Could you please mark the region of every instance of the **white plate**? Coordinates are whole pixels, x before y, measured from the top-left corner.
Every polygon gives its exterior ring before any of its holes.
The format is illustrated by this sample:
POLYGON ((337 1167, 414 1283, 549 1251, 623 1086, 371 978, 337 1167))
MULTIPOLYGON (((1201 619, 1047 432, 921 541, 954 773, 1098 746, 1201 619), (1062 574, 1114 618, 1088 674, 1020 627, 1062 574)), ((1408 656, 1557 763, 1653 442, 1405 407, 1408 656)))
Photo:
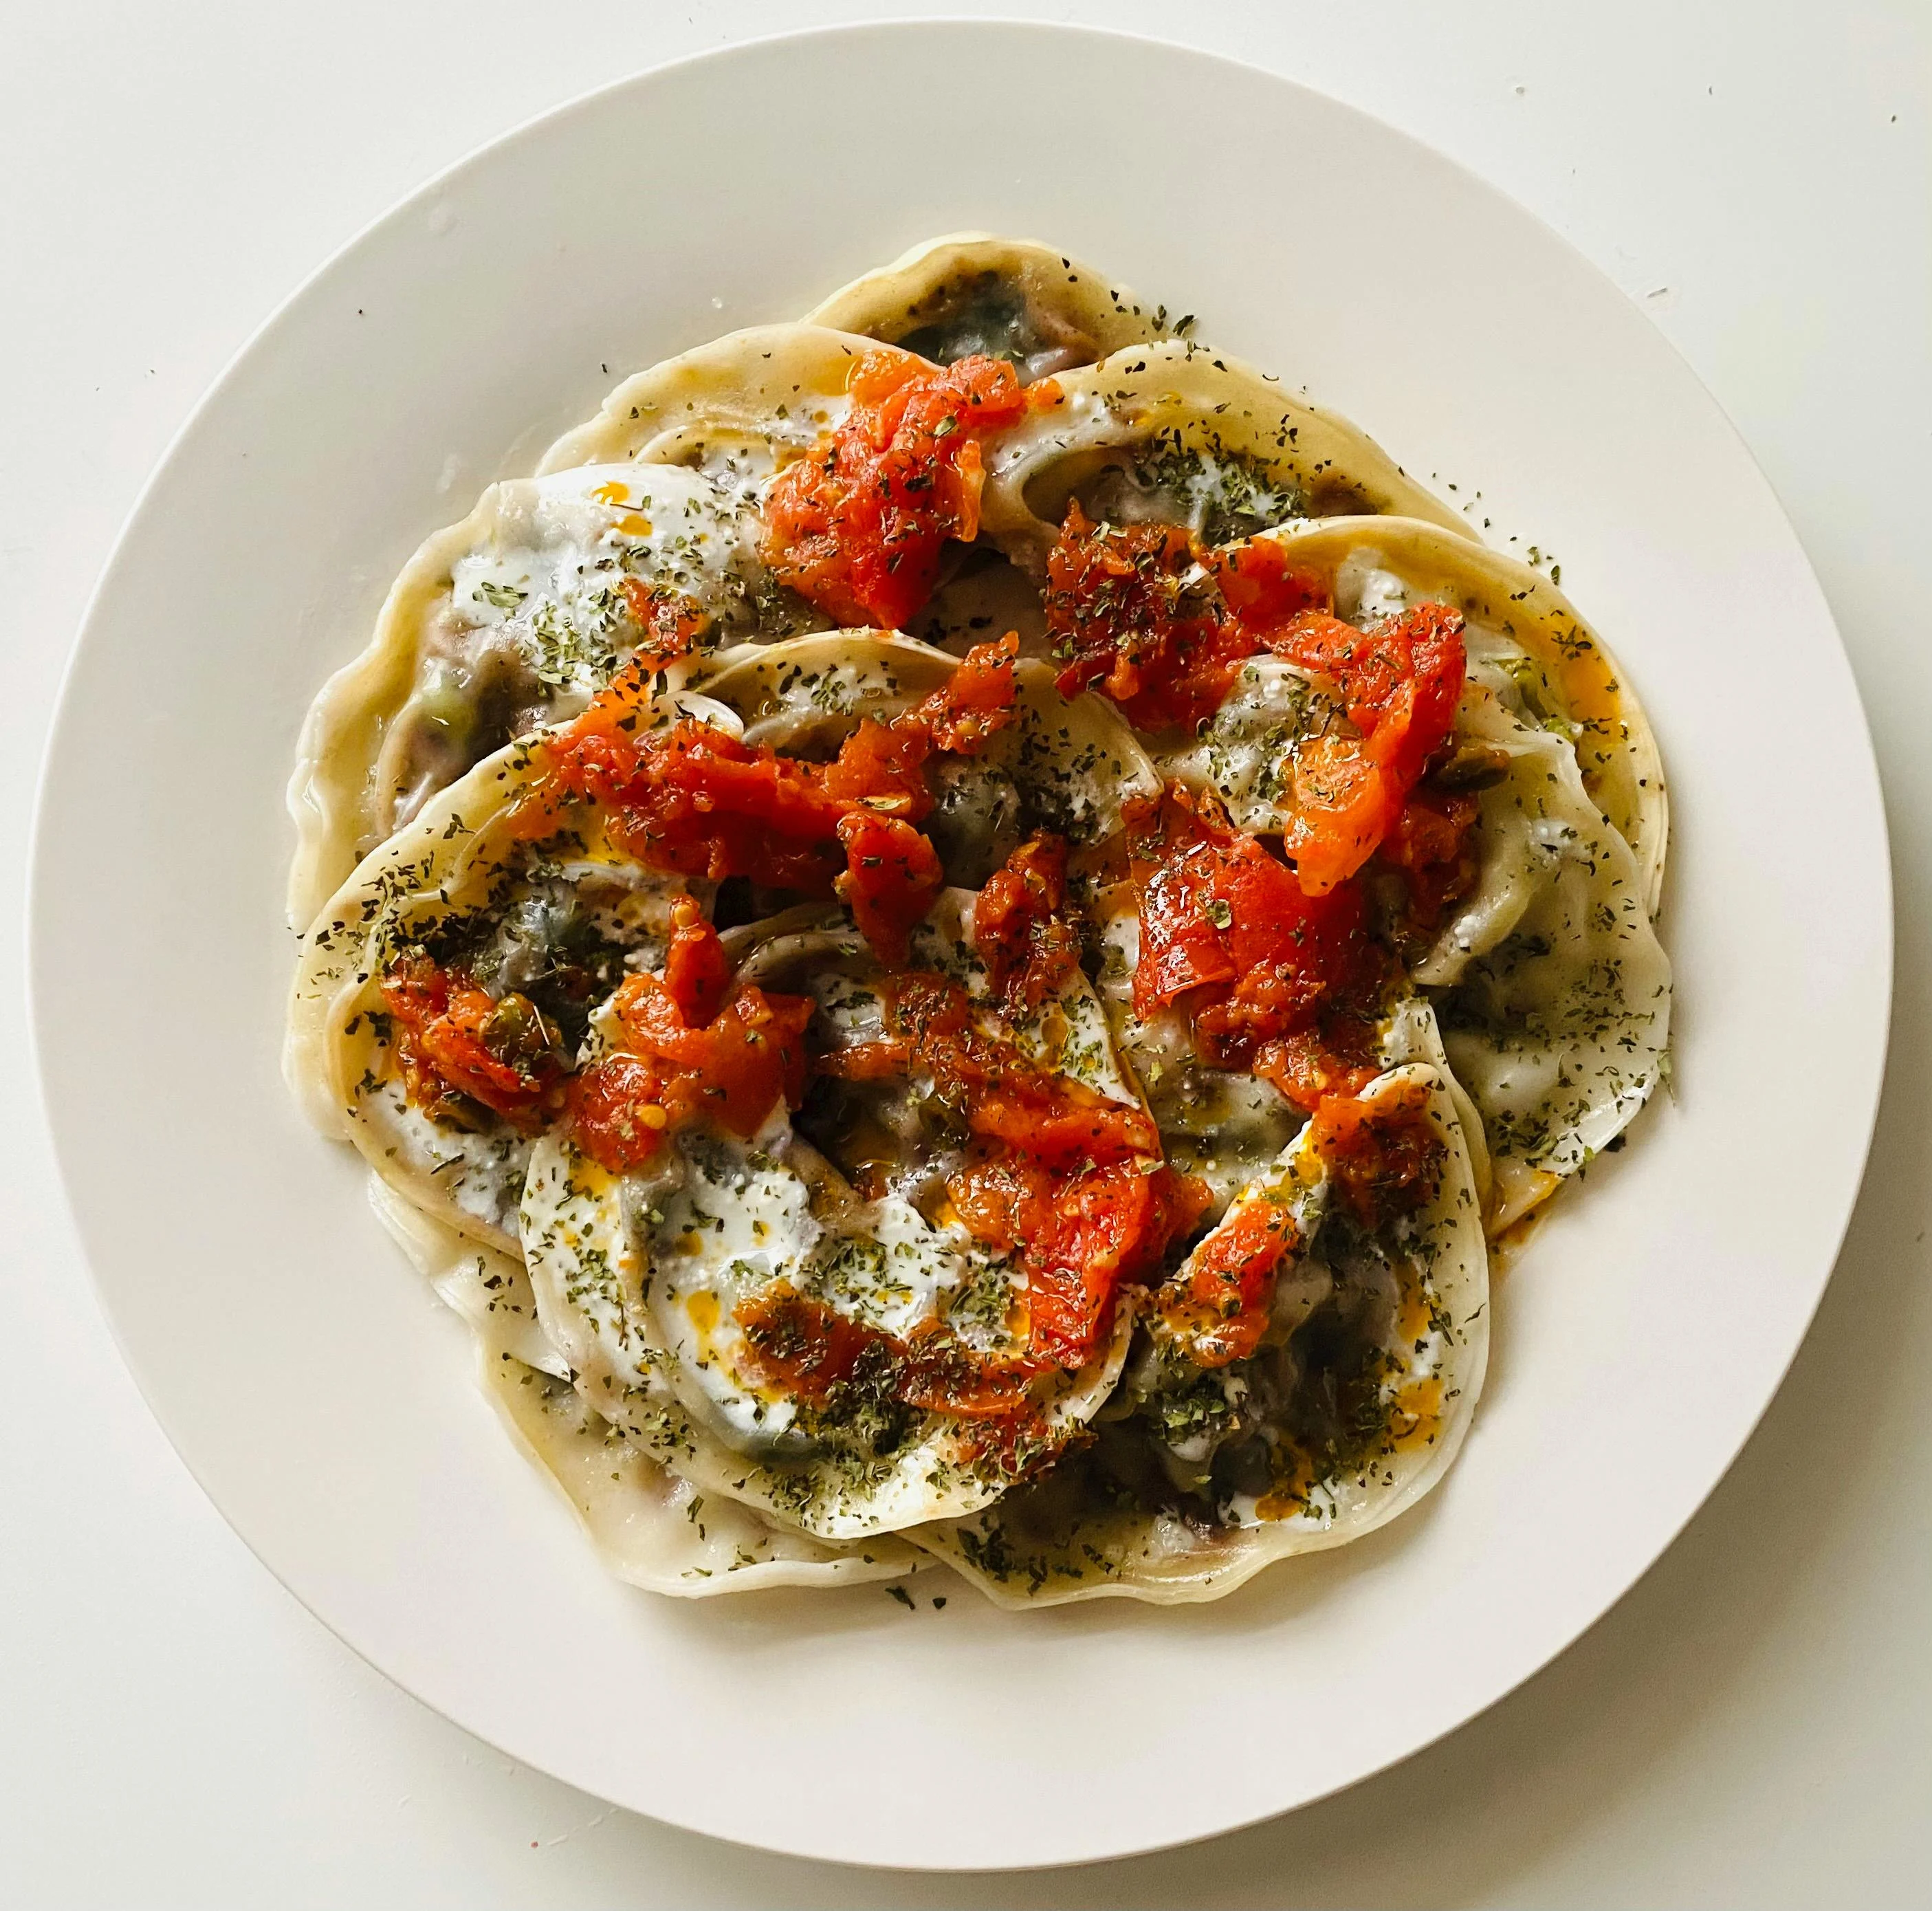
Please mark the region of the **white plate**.
POLYGON ((1306 1802, 1408 1754, 1501 1696, 1575 1638, 1654 1559, 1722 1474, 1776 1388, 1822 1292, 1856 1189, 1879 1086, 1889 988, 1888 878, 1878 786, 1853 684, 1822 598, 1777 502, 1712 399, 1612 285, 1516 206, 1386 126, 1275 78, 1170 47, 1034 26, 938 25, 848 29, 745 48, 628 81, 528 127, 424 190, 328 264, 243 352, 190 423, 148 489, 102 583, 68 680, 43 790, 33 908, 35 1012, 46 1102, 75 1214, 122 1348, 170 1438, 248 1544, 329 1627, 411 1692, 520 1760, 662 1820, 778 1850, 886 1864, 992 1867, 1105 1857, 1214 1832, 1306 1802), (737 325, 789 314, 915 238, 969 225, 1047 236, 1150 295, 1198 312, 1203 335, 1308 386, 1508 534, 1543 547, 1640 684, 1673 776, 1677 830, 1665 933, 1678 966, 1678 1092, 1571 1196, 1499 1290, 1492 1381, 1459 1466, 1419 1512, 1343 1552, 1288 1563, 1220 1605, 1160 1611, 1114 1603, 1007 1616, 934 1575, 910 1613, 877 1588, 681 1605, 616 1584, 471 1387, 466 1333, 408 1272, 363 1205, 355 1161, 301 1126, 276 1067, 292 944, 278 912, 290 833, 280 799, 302 710, 325 674, 360 647, 386 583, 418 538, 590 409, 619 374, 737 325))

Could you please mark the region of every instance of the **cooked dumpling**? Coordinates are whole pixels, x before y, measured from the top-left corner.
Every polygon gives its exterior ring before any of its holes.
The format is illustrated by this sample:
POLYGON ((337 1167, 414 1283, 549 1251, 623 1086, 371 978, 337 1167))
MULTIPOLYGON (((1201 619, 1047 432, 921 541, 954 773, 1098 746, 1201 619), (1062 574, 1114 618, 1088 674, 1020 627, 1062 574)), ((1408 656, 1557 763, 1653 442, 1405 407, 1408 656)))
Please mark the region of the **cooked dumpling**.
POLYGON ((563 1358, 543 1336, 522 1261, 453 1234, 372 1178, 377 1212, 406 1253, 473 1332, 478 1382, 521 1450, 562 1495, 606 1564, 618 1577, 645 1589, 688 1598, 772 1586, 815 1586, 898 1578, 925 1564, 924 1557, 891 1537, 845 1546, 815 1540, 727 1497, 704 1495, 584 1405, 563 1358))
POLYGON ((848 386, 853 368, 869 354, 892 353, 894 348, 822 326, 781 323, 735 332, 641 371, 616 386, 595 417, 554 443, 538 466, 539 474, 633 461, 684 466, 700 470, 726 490, 753 491, 784 464, 842 422, 850 406, 848 386))
MULTIPOLYGON (((1436 998, 1450 1058, 1486 1124, 1496 1176, 1490 1221, 1498 1233, 1519 1220, 1622 1130, 1661 1079, 1668 1042, 1671 972, 1650 920, 1665 851, 1666 799, 1648 725, 1599 644, 1538 573, 1426 525, 1394 520, 1302 526, 1262 539, 1364 640, 1400 620, 1453 614, 1464 660, 1451 733, 1424 789, 1422 819, 1452 839, 1438 864, 1387 879, 1396 895, 1435 887, 1433 917, 1409 921, 1405 957, 1412 980, 1436 998), (1592 799, 1592 789, 1624 820, 1613 830, 1592 799)), ((1214 796, 1239 829, 1297 844, 1312 806, 1332 815, 1339 770, 1362 746, 1338 684, 1316 663, 1264 649, 1239 664, 1226 696, 1196 736, 1159 755, 1166 772, 1214 796)))
MULTIPOLYGON (((539 1144, 524 1201, 523 1238, 542 1317, 595 1408, 694 1480, 829 1538, 900 1529, 980 1506, 1074 1434, 1107 1396, 1124 1353, 1130 1309, 1108 1310, 1070 1364, 1040 1357, 1037 1294, 1020 1257, 976 1240, 949 1206, 948 1189, 968 1160, 966 1128, 940 1085, 948 1064, 914 1049, 901 1060, 886 1054, 906 1016, 927 1031, 934 1016, 959 1017, 956 1039, 978 1057, 1006 1051, 1027 1081, 1071 1082, 1090 1139, 1153 1171, 1153 1130, 1110 1054, 1104 1019, 1077 968, 1062 977, 1059 993, 1016 1024, 997 1015, 970 940, 972 898, 951 892, 914 934, 908 970, 883 968, 849 921, 837 914, 808 927, 795 916, 736 935, 738 980, 770 1001, 807 1002, 820 1079, 844 1085, 850 1106, 788 1111, 782 1100, 749 1138, 699 1124, 619 1174, 560 1136, 539 1144), (799 1133, 808 1112, 838 1166, 799 1133)), ((611 1023, 614 1052, 623 1042, 621 1014, 611 1023)))
POLYGON ((1574 755, 1562 734, 1523 724, 1486 686, 1472 682, 1466 693, 1460 730, 1503 759, 1503 774, 1481 792, 1476 840, 1482 862, 1476 886, 1414 972, 1436 1000, 1448 1056, 1483 1118, 1496 1177, 1490 1224, 1499 1234, 1528 1214, 1620 1135, 1665 1077, 1672 990, 1670 964, 1648 918, 1644 884, 1630 849, 1585 794, 1574 755))
POLYGON ((1003 1605, 1049 1604, 1109 1595, 1174 1604, 1221 1597, 1276 1558, 1345 1544, 1397 1516, 1441 1480, 1466 1433, 1484 1378, 1487 1342, 1486 1261, 1475 1189, 1452 1100, 1438 1070, 1417 1063, 1392 1070, 1310 1122, 1151 1297, 1120 1389, 1095 1427, 1096 1438, 974 1517, 912 1534, 1003 1605))
POLYGON ((1091 362, 1123 346, 1162 338, 1186 326, 1172 325, 1165 308, 1150 308, 1135 295, 1047 246, 982 233, 962 233, 925 242, 833 294, 807 316, 807 322, 889 342, 942 364, 976 355, 1006 359, 1026 381, 1061 373, 1091 362))
POLYGON ((688 469, 597 466, 491 486, 470 517, 428 539, 392 586, 368 650, 329 681, 310 714, 289 799, 302 836, 290 893, 291 918, 302 928, 368 851, 406 824, 430 799, 517 736, 574 714, 626 660, 642 653, 678 673, 690 656, 752 636, 778 637, 811 622, 809 609, 774 583, 758 555, 762 524, 754 502, 688 469))
POLYGON ((551 808, 544 795, 547 765, 526 746, 512 746, 472 770, 366 861, 318 916, 307 937, 293 998, 284 1070, 322 1131, 352 1142, 382 1180, 446 1226, 506 1252, 515 1251, 518 1207, 533 1139, 555 1113, 557 1094, 589 1030, 590 1014, 626 974, 663 957, 685 880, 645 867, 608 840, 596 812, 551 808))
POLYGON ((1404 512, 1467 534, 1460 518, 1405 476, 1370 438, 1342 419, 1309 405, 1239 362, 1186 341, 1166 341, 1122 349, 1099 363, 1056 379, 1060 403, 1039 409, 990 449, 983 514, 986 534, 1019 561, 1040 568, 1071 506, 1094 522, 1172 524, 1216 544, 1294 520, 1356 514, 1404 512))

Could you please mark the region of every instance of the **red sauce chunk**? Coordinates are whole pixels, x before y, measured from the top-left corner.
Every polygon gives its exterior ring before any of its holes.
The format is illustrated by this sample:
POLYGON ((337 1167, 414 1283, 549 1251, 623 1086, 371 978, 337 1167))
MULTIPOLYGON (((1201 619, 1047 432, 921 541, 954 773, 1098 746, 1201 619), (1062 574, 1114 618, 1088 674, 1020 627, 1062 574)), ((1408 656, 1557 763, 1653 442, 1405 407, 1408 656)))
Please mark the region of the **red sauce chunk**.
POLYGON ((1072 502, 1048 561, 1044 602, 1048 632, 1065 665, 1057 680, 1064 694, 1096 688, 1118 704, 1136 728, 1154 731, 1204 723, 1221 704, 1242 661, 1262 646, 1258 626, 1329 601, 1325 586, 1313 573, 1289 566, 1270 543, 1214 550, 1177 526, 1155 524, 1120 526, 1089 520, 1076 501, 1072 502))
POLYGON ((932 591, 946 539, 972 540, 978 531, 984 470, 981 442, 1018 422, 1032 404, 1058 401, 1057 387, 1023 388, 1006 362, 974 356, 940 368, 905 352, 876 351, 860 359, 848 383, 851 406, 843 422, 775 478, 765 498, 765 560, 777 578, 842 624, 900 628, 922 609, 932 591))
POLYGON ((644 727, 651 679, 641 665, 628 665, 578 717, 544 744, 556 780, 567 792, 596 801, 609 811, 613 839, 649 866, 717 881, 734 877, 809 896, 841 895, 886 961, 903 962, 906 933, 925 914, 942 881, 937 856, 916 827, 933 807, 924 768, 935 752, 974 754, 1012 716, 1017 639, 1011 637, 971 651, 941 689, 890 723, 863 719, 830 764, 800 762, 689 718, 652 730, 644 727))
POLYGON ((1274 652, 1332 684, 1343 700, 1356 736, 1330 732, 1299 752, 1294 770, 1295 818, 1282 843, 1310 894, 1322 894, 1352 876, 1387 837, 1431 758, 1449 738, 1464 679, 1466 664, 1462 614, 1440 604, 1424 604, 1363 632, 1316 610, 1300 612, 1266 632, 1266 642, 1274 652))
POLYGON ((466 1102, 475 1103, 530 1132, 540 1126, 566 1066, 554 1032, 530 999, 515 992, 494 999, 460 969, 445 969, 420 950, 406 952, 392 964, 380 985, 385 1008, 391 1020, 391 1043, 410 1102, 437 1118, 464 1120, 466 1102))
POLYGON ((1029 1346, 1035 1354, 1061 1366, 1077 1369, 1095 1356, 1112 1318, 1112 1304, 1122 1285, 1154 1278, 1170 1244, 1196 1227, 1211 1198, 1203 1183, 1145 1157, 1058 1168, 1016 1148, 983 1150, 948 1180, 948 1193, 963 1224, 977 1240, 1018 1256, 1028 1276, 1029 1346))
POLYGON ((1000 1024, 986 1027, 960 985, 946 976, 911 970, 881 983, 889 1018, 887 1039, 836 1050, 818 1058, 820 1072, 852 1081, 892 1079, 915 1070, 931 1076, 937 1093, 975 1136, 1010 1144, 1051 1163, 1159 1154, 1158 1132, 1139 1107, 1114 1100, 1070 1077, 1046 1070, 1029 1059, 1000 1024))
POLYGON ((930 841, 909 824, 862 806, 850 810, 838 824, 838 836, 846 854, 847 869, 834 885, 839 897, 849 908, 856 923, 881 961, 897 967, 907 960, 910 932, 926 915, 944 884, 944 869, 930 841))
POLYGON ((743 1332, 754 1377, 813 1405, 823 1406, 844 1389, 880 1392, 912 1406, 968 1420, 1004 1420, 1029 1413, 1030 1384, 1044 1370, 1040 1362, 990 1355, 965 1348, 940 1330, 918 1331, 903 1340, 850 1318, 779 1280, 740 1304, 733 1316, 743 1332))
POLYGON ((1304 1109, 1312 1109, 1324 1094, 1357 1090, 1379 1072, 1374 1030, 1388 974, 1388 956, 1370 936, 1362 886, 1353 880, 1318 896, 1307 894, 1293 873, 1257 839, 1232 828, 1210 802, 1177 788, 1130 817, 1132 871, 1139 895, 1140 954, 1134 978, 1135 1012, 1144 1019, 1174 1005, 1190 1017, 1200 1057, 1211 1066, 1252 1070, 1304 1109))
POLYGON ((1156 1300, 1161 1321, 1186 1346, 1191 1360, 1202 1366, 1217 1366, 1253 1355, 1265 1331, 1281 1262, 1302 1245, 1299 1228, 1288 1208, 1262 1196, 1251 1196, 1238 1204, 1196 1250, 1178 1274, 1161 1288, 1156 1300))
POLYGON ((1370 1102, 1340 1095, 1324 1099, 1312 1118, 1310 1145, 1324 1162, 1342 1199, 1366 1228, 1377 1229, 1396 1216, 1414 1212, 1436 1197, 1446 1160, 1447 1149, 1427 1117, 1427 1093, 1418 1084, 1404 1092, 1383 1095, 1370 1102))
POLYGON ((1258 1044, 1312 1025, 1318 1010, 1352 987, 1372 958, 1359 889, 1350 884, 1318 897, 1307 896, 1292 872, 1257 839, 1230 826, 1204 802, 1174 788, 1155 811, 1136 819, 1133 866, 1140 897, 1140 952, 1134 980, 1136 1012, 1144 1018, 1189 994, 1202 1057, 1219 1067, 1248 1066, 1258 1044))
POLYGON ((983 885, 974 908, 972 930, 975 952, 987 970, 994 990, 1010 1012, 1033 1014, 1060 990, 1078 964, 1082 944, 1078 926, 1067 912, 1067 848, 1064 838, 1040 832, 1019 845, 983 885))
POLYGON ((1263 1043, 1256 1055, 1254 1072, 1304 1112, 1312 1113, 1328 1096, 1359 1094, 1383 1070, 1377 1047, 1376 1022, 1365 1005, 1354 1013, 1346 1006, 1322 1016, 1315 1026, 1263 1043))
MULTIPOLYGON (((1265 1194, 1251 1194, 1237 1204, 1156 1296, 1159 1318, 1197 1365, 1214 1367, 1252 1356, 1266 1334, 1281 1264, 1304 1246, 1300 1231, 1286 1204, 1265 1194)), ((1316 1107, 1307 1132, 1309 1147, 1324 1166, 1336 1197, 1366 1228, 1378 1230, 1397 1215, 1412 1213, 1436 1196, 1446 1159, 1446 1148, 1427 1118, 1427 1093, 1418 1086, 1370 1102, 1344 1094, 1324 1096, 1316 1107)))
POLYGON ((718 938, 694 903, 680 906, 665 975, 632 975, 621 985, 612 1000, 626 1046, 581 1072, 570 1084, 568 1108, 572 1136, 580 1149, 614 1173, 628 1172, 652 1158, 668 1135, 687 1126, 706 1123, 746 1138, 756 1133, 781 1100, 795 1108, 803 1097, 806 1063, 803 1034, 814 1010, 809 998, 768 994, 754 985, 731 979, 718 938))
POLYGON ((648 585, 636 578, 626 576, 618 586, 640 633, 635 646, 638 653, 656 664, 667 664, 689 654, 709 632, 712 621, 710 614, 688 596, 662 586, 648 585))
POLYGON ((1402 928, 1408 937, 1420 941, 1432 940, 1454 906, 1474 890, 1480 873, 1480 860, 1472 838, 1480 809, 1476 797, 1466 792, 1438 790, 1425 784, 1412 792, 1378 851, 1381 862, 1402 876, 1403 895, 1402 928))

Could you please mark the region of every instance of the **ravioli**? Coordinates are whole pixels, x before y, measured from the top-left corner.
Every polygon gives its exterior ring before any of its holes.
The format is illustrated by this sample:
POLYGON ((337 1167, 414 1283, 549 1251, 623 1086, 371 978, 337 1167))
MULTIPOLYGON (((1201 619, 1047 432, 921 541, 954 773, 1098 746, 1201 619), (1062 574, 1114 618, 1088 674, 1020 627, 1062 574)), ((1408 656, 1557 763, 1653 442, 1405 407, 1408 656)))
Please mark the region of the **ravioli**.
POLYGON ((540 1114, 536 1105, 512 1118, 458 1091, 430 1110, 412 1097, 392 982, 400 960, 415 952, 445 967, 458 964, 484 1014, 501 1013, 506 1035, 520 1017, 533 1038, 534 1054, 561 1067, 586 1037, 590 1011, 634 964, 662 958, 683 883, 645 868, 608 842, 593 818, 572 818, 546 807, 544 763, 515 744, 478 765, 374 854, 319 915, 306 938, 292 1006, 284 1072, 322 1131, 353 1142, 380 1180, 442 1224, 502 1252, 515 1249, 518 1204, 540 1114))
POLYGON ((755 634, 777 637, 809 622, 808 610, 771 580, 758 554, 762 528, 754 503, 691 470, 605 466, 492 485, 470 517, 428 539, 392 586, 369 648, 326 686, 307 723, 289 800, 302 836, 290 887, 290 918, 303 928, 364 854, 406 825, 428 800, 514 737, 574 713, 640 648, 680 670, 689 653, 755 634))
MULTIPOLYGON (((866 1160, 877 1189, 867 1198, 802 1137, 781 1108, 748 1143, 694 1131, 642 1173, 614 1178, 561 1139, 545 1141, 532 1160, 523 1211, 523 1241, 547 1330, 569 1353, 588 1401, 634 1440, 672 1455, 690 1478, 828 1539, 902 1530, 980 1506, 1076 1432, 1106 1400, 1125 1354, 1131 1313, 1124 1308, 1095 1358, 1072 1372, 1030 1370, 1023 1329, 1028 1284, 1010 1257, 988 1252, 956 1223, 928 1218, 936 1164, 930 1136, 910 1165, 866 1160), (828 1363, 839 1367, 830 1385, 818 1384, 828 1363)), ((1070 1048, 1129 1106, 1138 1106, 1105 1057, 1105 1028, 1081 982, 1054 1021, 1061 1036, 1042 1065, 1065 1062, 1070 1048)), ((874 998, 861 981, 820 963, 814 995, 831 1051, 864 1030, 874 998)), ((916 963, 943 974, 968 954, 956 940, 948 947, 914 949, 916 963)), ((891 1083, 908 1125, 916 1082, 891 1083)))
POLYGON ((615 387, 596 416, 552 444, 538 466, 540 476, 590 466, 638 461, 695 468, 728 490, 754 491, 789 455, 795 455, 842 421, 848 408, 848 383, 854 366, 869 353, 893 350, 874 341, 815 324, 779 324, 737 332, 640 372, 615 387))
MULTIPOLYGON (((1436 1000, 1450 1058, 1486 1127, 1496 1174, 1490 1226, 1504 1233, 1618 1136, 1664 1077, 1669 1034, 1671 971, 1652 923, 1668 831, 1666 789, 1646 718, 1609 655, 1539 573, 1420 524, 1390 520, 1304 526, 1274 535, 1283 556, 1327 580, 1336 610, 1365 631, 1420 604, 1448 603, 1460 616, 1468 661, 1445 776, 1474 801, 1475 879, 1441 928, 1412 958, 1412 980, 1436 1000)), ((1298 762, 1348 722, 1333 686, 1307 667, 1264 650, 1245 660, 1203 733, 1162 759, 1168 774, 1214 792, 1240 829, 1268 836, 1292 831, 1296 820, 1298 762)))
POLYGON ((1264 1337, 1253 1349, 1226 1359, 1155 1314, 1095 1441, 970 1520, 944 1523, 913 1535, 1001 1605, 1039 1606, 1115 1595, 1168 1604, 1220 1598, 1280 1558, 1345 1544, 1395 1518, 1434 1486, 1454 1460, 1480 1397, 1487 1354, 1487 1266, 1474 1180, 1445 1078, 1427 1065, 1409 1064, 1382 1074, 1360 1098, 1372 1117, 1400 1114, 1438 1151, 1414 1206, 1360 1211, 1351 1206, 1317 1124, 1309 1124, 1164 1288, 1183 1292, 1252 1210, 1264 1210, 1286 1228, 1292 1242, 1274 1282, 1264 1337))
POLYGON ((741 330, 625 379, 598 412, 410 560, 364 656, 332 677, 313 712, 290 798, 299 833, 290 906, 303 931, 284 1070, 316 1126, 360 1151, 380 1219, 472 1335, 483 1390, 619 1578, 673 1597, 884 1580, 944 1565, 1007 1608, 1119 1596, 1157 1604, 1218 1598, 1282 1558, 1345 1544, 1396 1519, 1442 1480, 1472 1424, 1487 1361, 1490 1254, 1626 1132, 1670 1070, 1672 969, 1658 932, 1670 815, 1658 746, 1628 676, 1550 577, 1491 550, 1357 428, 1192 339, 1192 326, 1047 245, 971 232, 931 241, 830 296, 803 321, 741 330))
POLYGON ((808 314, 806 322, 881 340, 944 364, 974 354, 1006 359, 1030 381, 1086 365, 1123 346, 1162 338, 1192 325, 1184 315, 1172 322, 1165 308, 1150 307, 1136 295, 1047 246, 981 233, 962 233, 926 242, 836 292, 808 314))
POLYGON ((1131 346, 1056 380, 1062 401, 1002 440, 990 459, 984 513, 987 535, 1023 562, 1040 563, 1072 502, 1097 520, 1170 523, 1216 544, 1293 520, 1365 513, 1406 513, 1466 534, 1461 518, 1406 477, 1367 436, 1344 420, 1306 404, 1238 362, 1185 340, 1131 346))
POLYGON ((586 1406, 573 1384, 568 1364, 542 1332, 528 1276, 520 1261, 453 1234, 372 1178, 377 1213, 407 1256, 472 1329, 478 1382, 518 1446, 561 1494, 610 1570, 620 1579, 646 1591, 690 1598, 775 1586, 813 1586, 900 1578, 922 1562, 912 1549, 888 1536, 850 1547, 817 1542, 731 1499, 704 1495, 586 1406))

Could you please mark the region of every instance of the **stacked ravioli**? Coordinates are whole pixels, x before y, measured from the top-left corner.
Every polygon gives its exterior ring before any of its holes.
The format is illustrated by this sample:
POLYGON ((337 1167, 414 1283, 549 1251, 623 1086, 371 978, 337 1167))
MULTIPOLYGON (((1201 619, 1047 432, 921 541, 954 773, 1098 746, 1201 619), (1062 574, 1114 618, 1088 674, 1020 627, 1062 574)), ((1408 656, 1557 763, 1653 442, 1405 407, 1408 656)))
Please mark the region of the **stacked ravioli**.
POLYGON ((366 1158, 377 1214, 472 1334, 485 1391, 622 1578, 674 1595, 895 1577, 941 1562, 1001 1604, 1217 1598, 1282 1555, 1341 1545, 1396 1517, 1444 1477, 1470 1426, 1484 1378, 1492 1261, 1636 1115, 1667 1070, 1671 971, 1654 930, 1668 823, 1658 752, 1627 678, 1548 576, 1487 548, 1359 430, 1190 336, 1192 327, 1044 247, 970 235, 933 242, 833 295, 804 320, 736 333, 628 380, 594 418, 422 548, 394 585, 369 647, 321 692, 290 793, 298 830, 290 910, 304 933, 286 1048, 290 1081, 318 1126, 366 1158))

